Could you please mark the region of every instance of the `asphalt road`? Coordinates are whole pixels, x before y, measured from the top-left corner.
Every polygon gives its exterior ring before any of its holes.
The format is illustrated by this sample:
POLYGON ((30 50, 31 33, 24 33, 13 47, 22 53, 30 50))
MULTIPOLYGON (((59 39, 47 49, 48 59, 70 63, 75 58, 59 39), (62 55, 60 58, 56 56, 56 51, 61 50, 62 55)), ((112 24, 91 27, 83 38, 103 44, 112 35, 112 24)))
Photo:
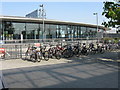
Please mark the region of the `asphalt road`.
POLYGON ((118 67, 119 61, 119 60, 117 52, 110 52, 112 53, 107 52, 104 54, 99 54, 86 56, 74 57, 73 58, 56 60, 57 59, 51 59, 48 61, 44 61, 44 60, 39 63, 34 63, 30 61, 25 61, 20 59, 6 60, 1 61, 2 65, 3 74, 6 82, 9 88, 117 88, 119 87, 118 80, 119 79, 118 74, 119 76, 118 72, 119 66, 118 67))

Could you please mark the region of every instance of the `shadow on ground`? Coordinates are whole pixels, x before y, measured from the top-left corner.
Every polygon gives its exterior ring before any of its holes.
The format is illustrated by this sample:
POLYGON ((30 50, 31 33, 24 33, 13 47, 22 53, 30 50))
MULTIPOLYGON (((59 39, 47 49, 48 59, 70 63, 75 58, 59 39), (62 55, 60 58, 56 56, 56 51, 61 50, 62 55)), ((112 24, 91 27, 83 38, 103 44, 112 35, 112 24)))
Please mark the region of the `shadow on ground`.
POLYGON ((96 59, 96 57, 97 55, 93 57, 93 56, 89 55, 91 56, 86 56, 70 58, 68 62, 66 63, 50 65, 39 66, 19 68, 13 69, 3 70, 3 73, 6 81, 9 88, 118 88, 118 63, 113 62, 107 63, 109 62, 104 62, 104 63, 96 59))
POLYGON ((119 59, 120 55, 120 51, 115 51, 111 52, 106 52, 103 54, 96 54, 94 55, 82 56, 69 58, 67 59, 71 61, 69 62, 73 62, 84 63, 94 63, 95 62, 108 65, 111 64, 117 66, 119 66, 120 62, 120 57, 119 59))

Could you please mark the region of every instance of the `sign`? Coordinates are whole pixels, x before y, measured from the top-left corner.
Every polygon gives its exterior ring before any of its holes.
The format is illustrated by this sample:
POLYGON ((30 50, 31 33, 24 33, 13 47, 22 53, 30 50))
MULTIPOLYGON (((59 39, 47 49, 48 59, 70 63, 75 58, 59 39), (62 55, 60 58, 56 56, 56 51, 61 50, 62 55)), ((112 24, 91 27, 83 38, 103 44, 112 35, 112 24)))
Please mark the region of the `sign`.
POLYGON ((35 43, 33 44, 37 47, 40 47, 40 43, 35 43))
POLYGON ((5 57, 5 48, 0 48, 0 57, 5 57))

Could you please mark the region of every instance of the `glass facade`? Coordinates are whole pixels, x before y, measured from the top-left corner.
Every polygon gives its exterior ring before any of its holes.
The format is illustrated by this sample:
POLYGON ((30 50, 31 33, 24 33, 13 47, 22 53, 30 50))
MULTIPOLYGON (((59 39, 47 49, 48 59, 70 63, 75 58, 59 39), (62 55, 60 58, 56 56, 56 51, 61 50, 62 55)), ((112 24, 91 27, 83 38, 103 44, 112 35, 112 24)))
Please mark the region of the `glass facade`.
MULTIPOLYGON (((85 39, 88 38, 86 39, 96 38, 97 34, 96 26, 95 28, 90 27, 86 26, 88 27, 77 25, 73 25, 63 24, 65 25, 57 24, 45 24, 44 27, 44 32, 43 29, 43 24, 41 23, 37 23, 17 22, 3 21, 3 23, 0 23, 0 35, 1 35, 0 39, 3 39, 3 35, 4 36, 4 40, 20 40, 22 35, 23 37, 21 38, 26 39, 40 39, 47 38, 45 39, 61 38, 69 39, 72 38, 81 38, 85 39)), ((102 29, 101 31, 103 31, 102 29)))

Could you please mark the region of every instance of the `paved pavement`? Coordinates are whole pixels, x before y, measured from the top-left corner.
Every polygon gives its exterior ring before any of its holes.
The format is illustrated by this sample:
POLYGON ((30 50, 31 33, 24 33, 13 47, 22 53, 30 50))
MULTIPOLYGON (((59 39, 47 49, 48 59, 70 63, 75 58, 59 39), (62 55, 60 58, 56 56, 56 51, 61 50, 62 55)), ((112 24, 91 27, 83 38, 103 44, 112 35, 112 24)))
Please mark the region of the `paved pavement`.
POLYGON ((118 82, 118 62, 115 61, 119 61, 116 52, 112 52, 99 55, 101 54, 97 54, 93 56, 89 56, 73 57, 74 58, 55 60, 57 59, 51 59, 48 61, 44 61, 44 60, 39 63, 34 63, 30 61, 26 61, 19 59, 9 60, 5 60, 1 61, 2 63, 2 68, 5 79, 9 88, 117 88, 119 87, 118 82), (115 60, 114 61, 114 62, 109 61, 109 59, 115 60), (103 61, 104 59, 108 59, 108 61, 103 61))
MULTIPOLYGON (((2 71, 0 70, 0 89, 2 89, 3 88, 1 79, 2 75, 2 71)), ((3 69, 2 68, 2 63, 0 63, 0 69, 3 69)))
POLYGON ((0 89, 4 89, 2 88, 6 89, 5 88, 7 89, 6 83, 5 83, 2 71, 2 60, 1 62, 2 59, 0 57, 0 89))

